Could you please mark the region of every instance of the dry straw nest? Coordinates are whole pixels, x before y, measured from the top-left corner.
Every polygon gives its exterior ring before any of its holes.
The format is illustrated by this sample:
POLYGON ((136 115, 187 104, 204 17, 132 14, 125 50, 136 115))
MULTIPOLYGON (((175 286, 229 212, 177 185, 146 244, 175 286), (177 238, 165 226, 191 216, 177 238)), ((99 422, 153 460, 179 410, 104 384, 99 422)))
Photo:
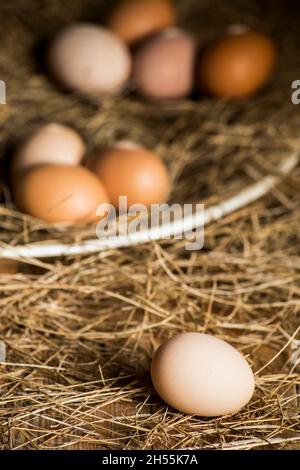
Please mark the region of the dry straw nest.
MULTIPOLYGON (((73 448, 122 449, 180 448, 209 449, 297 448, 300 439, 299 411, 297 396, 300 381, 298 368, 300 291, 300 226, 299 193, 300 171, 298 166, 287 179, 262 200, 206 228, 205 249, 200 252, 186 252, 182 241, 155 243, 135 248, 107 251, 96 255, 41 261, 30 259, 20 265, 18 274, 0 274, 0 336, 7 348, 7 363, 0 366, 0 421, 2 449, 50 449, 73 448), (216 419, 203 419, 186 416, 166 407, 153 391, 149 377, 149 366, 153 350, 166 338, 183 331, 206 332, 227 340, 246 355, 256 374, 256 393, 250 404, 237 415, 216 419)), ((97 103, 63 93, 43 70, 41 58, 45 41, 65 24, 77 19, 102 21, 112 1, 88 0, 12 0, 0 4, 0 78, 7 82, 8 104, 0 107, 1 161, 6 161, 14 144, 43 122, 57 121, 71 125, 82 133, 91 147, 121 138, 135 139, 157 150, 170 166, 174 182, 173 200, 217 202, 272 171, 280 159, 299 148, 300 108, 291 104, 291 82, 299 77, 299 6, 297 1, 190 0, 178 1, 181 23, 205 42, 229 23, 245 23, 270 33, 279 44, 280 62, 272 83, 253 98, 235 103, 205 98, 158 106, 144 102, 128 90, 118 98, 97 103)), ((41 241, 73 242, 94 236, 94 228, 83 230, 64 230, 32 220, 16 212, 3 177, 0 212, 2 246, 41 241)))

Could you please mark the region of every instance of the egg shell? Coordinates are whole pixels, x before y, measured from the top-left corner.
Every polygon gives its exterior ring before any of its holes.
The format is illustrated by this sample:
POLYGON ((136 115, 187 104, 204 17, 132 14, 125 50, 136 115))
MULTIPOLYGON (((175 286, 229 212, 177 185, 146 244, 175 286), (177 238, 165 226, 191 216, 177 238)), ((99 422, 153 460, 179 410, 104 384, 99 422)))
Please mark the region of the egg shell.
POLYGON ((261 33, 249 30, 243 31, 241 27, 232 29, 232 33, 221 37, 210 45, 204 52, 200 60, 199 71, 199 75, 200 87, 206 92, 217 97, 230 97, 237 98, 249 96, 263 86, 270 78, 274 69, 276 61, 276 49, 274 43, 265 35, 261 33))
POLYGON ((70 26, 61 32, 52 43, 49 52, 49 65, 53 73, 59 81, 71 90, 77 90, 85 94, 97 95, 114 94, 120 91, 129 77, 131 72, 131 57, 126 45, 122 40, 110 31, 102 27, 85 23, 81 23, 70 26))
POLYGON ((12 169, 12 174, 26 170, 37 165, 48 164, 79 165, 83 158, 86 149, 84 141, 77 132, 70 128, 62 125, 53 123, 45 126, 40 129, 25 142, 21 144, 14 158, 12 169))
POLYGON ((100 151, 93 155, 89 163, 89 167, 96 173, 106 188, 112 204, 119 207, 119 196, 127 196, 128 200, 128 205, 141 204, 148 206, 152 204, 158 204, 166 201, 170 192, 170 179, 168 171, 165 165, 162 161, 155 153, 131 143, 120 143, 113 147, 100 151))
POLYGON ((182 333, 165 342, 155 353, 152 361, 151 374, 154 387, 159 395, 167 404, 184 413, 207 417, 221 416, 237 412, 248 403, 254 393, 254 377, 251 369, 244 357, 234 348, 226 342, 209 335, 197 333, 182 333))
POLYGON ((151 38, 142 45, 135 54, 133 70, 133 79, 139 93, 149 98, 156 99, 178 99, 188 96, 193 90, 195 66, 196 54, 196 43, 193 37, 189 34, 176 28, 171 28, 151 38))
POLYGON ((96 214, 98 205, 108 203, 109 199, 105 189, 97 177, 87 169, 79 166, 53 165, 47 165, 36 167, 26 172, 15 181, 15 186, 14 190, 16 203, 21 210, 30 215, 50 223, 61 223, 59 222, 72 223, 91 222, 97 219, 96 214))
POLYGON ((127 43, 132 44, 145 38, 165 28, 172 26, 176 24, 176 10, 173 2, 169 0, 121 0, 113 10, 109 18, 108 23, 109 28, 113 31, 127 43))

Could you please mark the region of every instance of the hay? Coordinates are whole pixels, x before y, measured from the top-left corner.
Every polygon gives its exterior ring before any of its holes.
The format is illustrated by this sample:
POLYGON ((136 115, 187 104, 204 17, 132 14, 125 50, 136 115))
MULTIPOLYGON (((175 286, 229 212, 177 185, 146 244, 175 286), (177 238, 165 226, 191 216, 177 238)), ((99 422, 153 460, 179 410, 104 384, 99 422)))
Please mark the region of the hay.
MULTIPOLYGON (((0 277, 0 339, 6 343, 6 364, 0 365, 0 420, 2 449, 91 448, 110 449, 193 448, 240 449, 296 447, 300 441, 299 398, 299 356, 300 230, 299 191, 300 171, 298 166, 290 176, 266 198, 207 227, 205 249, 198 254, 184 251, 184 242, 174 241, 121 250, 112 250, 96 255, 47 261, 27 260, 14 275, 11 265, 0 277), (153 391, 149 377, 149 366, 153 350, 165 339, 181 331, 206 332, 227 340, 247 356, 256 374, 256 393, 250 404, 237 415, 216 419, 203 419, 186 416, 166 407, 153 391)), ((231 2, 186 0, 178 2, 182 12, 182 23, 204 40, 229 23, 247 21, 250 25, 270 32, 280 45, 280 67, 271 85, 251 99, 235 103, 205 98, 158 106, 140 100, 128 90, 119 98, 101 103, 87 102, 75 95, 63 94, 39 66, 40 45, 65 24, 76 19, 102 20, 108 1, 100 9, 98 0, 53 1, 15 0, 1 5, 0 78, 8 83, 8 105, 0 107, 1 159, 9 158, 11 148, 30 131, 45 122, 56 121, 72 125, 84 135, 91 148, 121 138, 135 139, 157 150, 170 167, 174 183, 173 200, 217 203, 272 172, 281 159, 299 148, 300 109, 290 103, 291 82, 297 78, 296 58, 300 49, 299 26, 296 11, 287 14, 288 1, 247 2, 236 0, 231 2)), ((74 230, 49 226, 18 213, 13 206, 8 186, 3 183, 0 238, 2 246, 38 242, 75 242, 94 237, 94 227, 74 230)))

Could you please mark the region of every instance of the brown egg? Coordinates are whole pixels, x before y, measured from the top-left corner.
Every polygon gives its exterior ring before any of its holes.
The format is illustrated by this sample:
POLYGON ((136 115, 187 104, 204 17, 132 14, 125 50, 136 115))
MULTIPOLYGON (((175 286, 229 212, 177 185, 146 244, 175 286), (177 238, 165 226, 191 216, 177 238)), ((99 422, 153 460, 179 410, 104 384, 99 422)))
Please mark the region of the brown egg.
POLYGON ((89 166, 99 177, 106 188, 112 204, 119 207, 119 196, 127 196, 129 206, 136 204, 143 204, 147 206, 154 204, 158 204, 166 201, 170 192, 170 179, 167 168, 158 156, 154 153, 139 146, 126 142, 102 151, 92 157, 89 166))
POLYGON ((184 413, 206 417, 221 416, 237 412, 247 404, 253 395, 255 385, 253 372, 244 357, 233 347, 224 341, 209 335, 197 333, 182 333, 165 342, 154 354, 151 369, 151 374, 154 387, 162 399, 172 407, 184 413))
POLYGON ((104 187, 96 176, 87 169, 79 166, 55 165, 46 165, 44 166, 36 167, 26 172, 15 181, 15 198, 17 206, 26 213, 35 217, 51 223, 67 222, 71 223, 82 222, 88 222, 96 220, 96 210, 99 205, 108 203, 109 199, 104 187))
POLYGON ((88 94, 114 94, 120 91, 129 77, 131 72, 131 57, 127 48, 120 38, 107 29, 93 25, 84 23, 82 24, 75 24, 62 31, 54 41, 51 46, 49 52, 49 65, 54 74, 60 82, 70 89, 79 91, 88 94))
POLYGON ((177 99, 185 97, 189 95, 193 89, 195 60, 196 56, 196 42, 189 34, 176 28, 170 28, 150 39, 137 51, 134 61, 134 81, 140 94, 153 99, 177 99))
POLYGON ((121 0, 112 12, 108 22, 109 29, 111 29, 126 42, 130 44, 134 43, 158 31, 173 25, 176 23, 176 10, 172 1, 168 0, 121 0))
POLYGON ((206 49, 200 61, 200 85, 203 90, 214 96, 221 97, 244 97, 252 94, 266 83, 273 72, 276 60, 276 50, 272 41, 264 34, 237 27, 239 28, 231 28, 230 33, 218 39, 206 49))
POLYGON ((79 165, 85 153, 85 145, 81 137, 71 128, 58 124, 53 123, 45 126, 40 129, 24 143, 20 146, 14 158, 12 169, 12 174, 29 169, 34 166, 44 164, 52 164, 79 165))

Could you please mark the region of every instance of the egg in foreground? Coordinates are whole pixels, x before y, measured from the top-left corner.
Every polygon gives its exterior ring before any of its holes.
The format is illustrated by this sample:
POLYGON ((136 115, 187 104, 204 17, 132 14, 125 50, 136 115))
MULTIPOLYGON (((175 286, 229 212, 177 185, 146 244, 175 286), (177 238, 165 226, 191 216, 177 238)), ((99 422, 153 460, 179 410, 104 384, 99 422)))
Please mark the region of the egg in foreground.
POLYGON ((44 126, 28 139, 21 144, 14 158, 12 168, 12 175, 38 165, 49 164, 80 165, 86 150, 85 144, 79 134, 69 127, 54 123, 44 126))
POLYGON ((96 220, 97 209, 100 204, 105 204, 109 203, 109 199, 106 190, 97 177, 86 168, 78 166, 56 165, 45 165, 29 170, 16 179, 14 186, 15 200, 18 207, 26 213, 34 217, 50 223, 88 223, 96 220))
POLYGON ((89 167, 100 179, 106 188, 110 199, 113 205, 119 207, 119 198, 127 195, 128 205, 141 204, 148 206, 165 202, 168 198, 171 186, 169 173, 167 168, 158 155, 134 143, 127 142, 121 143, 110 148, 101 150, 93 155, 89 163, 89 167))
POLYGON ((209 335, 197 333, 182 333, 165 342, 155 353, 152 361, 151 372, 152 380, 155 390, 167 404, 184 413, 206 417, 215 417, 235 413, 242 409, 250 400, 254 392, 254 378, 252 370, 245 359, 237 350, 227 343, 219 339, 209 335))

